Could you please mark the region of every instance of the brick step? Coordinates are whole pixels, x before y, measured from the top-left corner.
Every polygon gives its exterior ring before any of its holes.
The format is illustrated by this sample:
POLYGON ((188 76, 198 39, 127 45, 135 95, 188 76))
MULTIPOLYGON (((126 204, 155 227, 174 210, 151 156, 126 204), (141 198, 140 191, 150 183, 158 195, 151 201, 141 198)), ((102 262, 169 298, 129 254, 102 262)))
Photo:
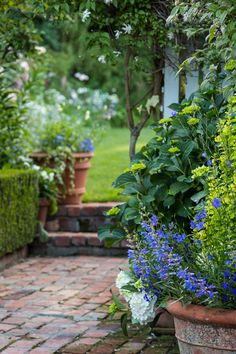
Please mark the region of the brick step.
POLYGON ((45 227, 47 231, 52 232, 62 231, 77 232, 97 232, 98 228, 103 225, 107 223, 109 219, 105 214, 108 210, 120 203, 108 202, 110 203, 87 203, 76 206, 72 205, 60 206, 57 213, 53 216, 49 216, 45 227))
POLYGON ((127 255, 127 242, 123 241, 119 244, 114 246, 111 248, 105 248, 104 243, 99 240, 97 233, 73 232, 48 232, 48 243, 40 243, 37 239, 30 247, 30 251, 31 255, 50 256, 64 256, 83 255, 106 256, 114 256, 127 255))

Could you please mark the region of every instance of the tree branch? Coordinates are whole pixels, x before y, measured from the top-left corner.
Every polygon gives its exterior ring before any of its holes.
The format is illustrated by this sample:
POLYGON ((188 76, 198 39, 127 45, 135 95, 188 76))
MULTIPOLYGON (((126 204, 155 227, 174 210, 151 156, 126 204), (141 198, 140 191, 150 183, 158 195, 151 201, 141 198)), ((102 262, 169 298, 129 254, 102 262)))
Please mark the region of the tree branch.
POLYGON ((151 115, 145 110, 143 113, 142 117, 140 121, 136 126, 136 128, 139 134, 141 131, 144 127, 146 123, 149 119, 151 115))
POLYGON ((127 48, 125 55, 124 66, 125 86, 126 106, 126 107, 128 126, 131 131, 134 127, 134 122, 132 109, 131 100, 131 92, 130 83, 131 79, 130 78, 129 63, 131 56, 131 49, 129 48, 127 48))
POLYGON ((132 110, 142 102, 153 90, 153 87, 151 87, 147 92, 134 103, 131 108, 132 110))

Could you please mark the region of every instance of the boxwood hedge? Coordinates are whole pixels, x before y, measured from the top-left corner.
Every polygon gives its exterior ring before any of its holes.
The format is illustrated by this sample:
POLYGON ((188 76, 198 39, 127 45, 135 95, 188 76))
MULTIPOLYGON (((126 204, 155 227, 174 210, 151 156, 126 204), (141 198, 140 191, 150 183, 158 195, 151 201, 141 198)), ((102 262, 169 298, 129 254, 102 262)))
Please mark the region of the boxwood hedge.
POLYGON ((10 253, 32 242, 32 241, 35 236, 37 219, 38 205, 38 180, 37 175, 34 171, 11 170, 2 170, 0 173, 0 256, 10 253))

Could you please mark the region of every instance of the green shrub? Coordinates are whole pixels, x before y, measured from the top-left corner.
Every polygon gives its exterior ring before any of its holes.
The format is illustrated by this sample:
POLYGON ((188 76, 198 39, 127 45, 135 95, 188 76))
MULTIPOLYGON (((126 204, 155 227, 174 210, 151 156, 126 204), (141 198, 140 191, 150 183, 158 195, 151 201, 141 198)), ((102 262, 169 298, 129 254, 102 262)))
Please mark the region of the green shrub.
POLYGON ((35 235, 37 218, 38 204, 38 181, 37 174, 32 171, 10 170, 2 170, 0 173, 0 246, 0 256, 1 256, 14 251, 32 242, 35 235))
POLYGON ((102 240, 106 239, 107 244, 117 242, 127 236, 127 230, 131 231, 139 227, 141 209, 147 213, 154 214, 165 223, 175 220, 188 234, 189 230, 189 220, 195 212, 195 207, 203 207, 207 193, 207 185, 204 176, 193 178, 192 171, 203 164, 206 169, 211 162, 210 158, 215 149, 215 140, 217 121, 224 113, 226 109, 226 104, 219 90, 213 91, 199 91, 194 93, 189 100, 185 100, 180 104, 174 104, 170 106, 174 111, 172 117, 163 118, 153 127, 156 135, 135 157, 130 168, 126 169, 116 180, 113 184, 114 187, 123 189, 122 194, 130 198, 127 202, 119 206, 120 212, 112 216, 115 223, 107 224, 99 230, 99 238, 102 240))

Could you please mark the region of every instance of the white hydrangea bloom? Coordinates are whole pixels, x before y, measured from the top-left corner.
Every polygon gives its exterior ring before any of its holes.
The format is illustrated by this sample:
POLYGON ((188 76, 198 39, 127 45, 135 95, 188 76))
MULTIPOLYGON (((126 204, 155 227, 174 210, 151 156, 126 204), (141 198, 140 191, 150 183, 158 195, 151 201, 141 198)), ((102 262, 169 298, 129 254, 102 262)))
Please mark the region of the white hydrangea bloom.
POLYGON ((86 22, 87 20, 90 16, 91 12, 87 9, 83 11, 82 16, 82 22, 86 22))
POLYGON ((132 279, 128 273, 124 271, 120 271, 116 279, 116 286, 119 290, 120 289, 124 286, 129 284, 132 280, 132 279))
POLYGON ((130 34, 132 30, 132 26, 129 24, 123 24, 122 29, 124 33, 129 34, 130 34))
POLYGON ((123 271, 120 271, 116 279, 116 286, 119 290, 121 295, 124 297, 127 302, 129 302, 132 296, 132 293, 128 290, 122 289, 122 287, 131 283, 132 281, 132 279, 127 272, 123 271))
POLYGON ((155 295, 151 296, 147 295, 150 301, 148 303, 144 298, 144 294, 140 293, 133 293, 131 298, 129 302, 130 307, 132 316, 132 322, 135 323, 139 322, 142 326, 152 321, 155 317, 155 305, 157 298, 155 295))

